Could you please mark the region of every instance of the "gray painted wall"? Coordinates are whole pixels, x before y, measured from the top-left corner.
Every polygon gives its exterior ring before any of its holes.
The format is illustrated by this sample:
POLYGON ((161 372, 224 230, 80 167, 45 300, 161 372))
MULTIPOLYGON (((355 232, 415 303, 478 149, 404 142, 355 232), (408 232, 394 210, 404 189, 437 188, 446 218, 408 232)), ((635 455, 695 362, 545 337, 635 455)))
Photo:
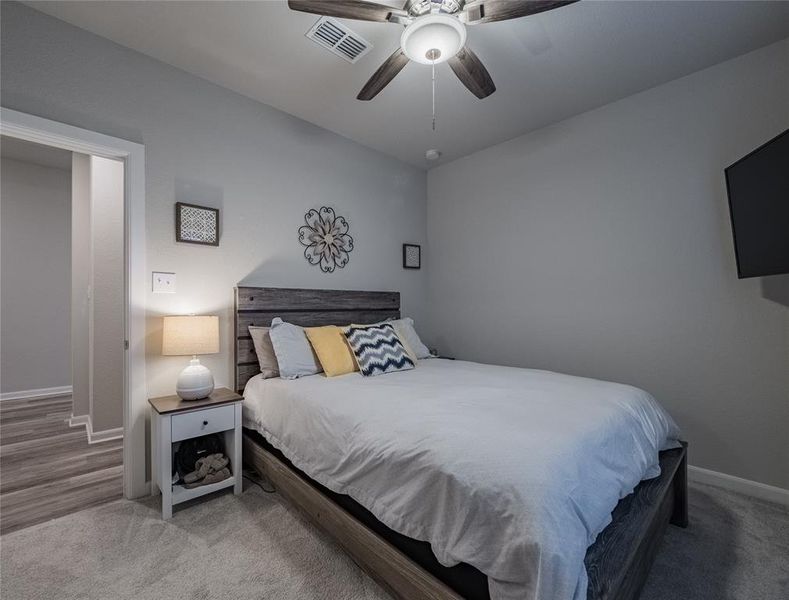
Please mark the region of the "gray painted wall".
POLYGON ((123 195, 124 185, 123 163, 117 161, 73 152, 72 157, 71 223, 72 227, 72 289, 71 340, 73 395, 73 416, 90 416, 92 430, 96 433, 123 426, 124 297, 123 195))
POLYGON ((91 156, 90 180, 92 235, 92 313, 91 317, 92 353, 92 390, 90 412, 93 431, 101 431, 123 427, 123 375, 124 355, 123 342, 125 337, 124 318, 124 248, 123 244, 124 224, 124 170, 122 162, 99 157, 91 156))
POLYGON ((71 385, 69 341, 70 335, 70 171, 3 158, 0 166, 0 214, 2 246, 2 273, 0 282, 2 322, 0 329, 1 363, 0 382, 2 393, 71 385))
POLYGON ((789 277, 737 280, 723 172, 725 166, 789 127, 789 41, 785 41, 436 168, 428 176, 428 222, 431 323, 441 350, 459 357, 486 362, 540 368, 630 383, 651 391, 676 418, 689 441, 691 464, 789 489, 789 277))
POLYGON ((72 267, 71 288, 71 360, 73 393, 72 416, 89 416, 92 393, 91 364, 91 306, 90 291, 92 272, 91 197, 90 192, 91 182, 91 159, 88 155, 72 153, 71 188, 71 224, 72 232, 71 263, 72 267))
POLYGON ((142 143, 146 146, 146 188, 147 260, 149 269, 177 272, 177 294, 148 296, 148 385, 150 395, 173 393, 178 372, 187 364, 183 357, 161 357, 161 315, 184 313, 220 315, 221 353, 201 359, 213 371, 218 385, 232 384, 232 324, 233 288, 236 284, 327 288, 399 290, 405 312, 423 324, 426 317, 426 272, 401 269, 401 243, 425 243, 426 173, 317 127, 16 3, 2 2, 0 70, 3 106, 142 143), (356 247, 346 268, 325 275, 305 261, 296 235, 306 210, 323 205, 330 205, 349 220, 356 247), (178 200, 221 208, 221 242, 218 249, 174 242, 174 202, 178 200))

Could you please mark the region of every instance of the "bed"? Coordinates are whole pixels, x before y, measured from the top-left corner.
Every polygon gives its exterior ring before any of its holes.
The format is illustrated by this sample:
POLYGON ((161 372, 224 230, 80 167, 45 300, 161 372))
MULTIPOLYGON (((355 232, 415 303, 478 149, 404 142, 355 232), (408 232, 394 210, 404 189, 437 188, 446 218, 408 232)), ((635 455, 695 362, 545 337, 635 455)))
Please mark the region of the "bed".
POLYGON ((374 321, 399 316, 399 294, 392 292, 361 292, 244 287, 236 290, 236 388, 246 391, 244 414, 244 460, 269 478, 281 494, 337 540, 362 568, 400 598, 637 598, 667 523, 687 526, 686 452, 670 419, 646 392, 627 386, 546 372, 427 358, 413 371, 368 378, 353 374, 327 379, 319 375, 296 380, 260 379, 247 326, 268 324, 276 315, 303 326, 374 321))

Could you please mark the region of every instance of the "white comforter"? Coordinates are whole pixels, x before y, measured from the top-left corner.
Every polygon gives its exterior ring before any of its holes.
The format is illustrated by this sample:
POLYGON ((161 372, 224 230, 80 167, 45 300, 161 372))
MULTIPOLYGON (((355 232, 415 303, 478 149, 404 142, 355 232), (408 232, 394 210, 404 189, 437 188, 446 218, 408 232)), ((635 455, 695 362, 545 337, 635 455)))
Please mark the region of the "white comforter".
POLYGON ((659 475, 658 450, 677 446, 679 430, 671 418, 648 393, 630 386, 542 371, 436 359, 420 361, 417 369, 367 378, 356 373, 334 378, 318 375, 295 380, 252 378, 244 391, 244 426, 258 430, 298 468, 334 492, 350 495, 390 528, 409 537, 429 542, 437 559, 446 567, 466 561, 488 576, 491 599, 578 600, 586 599, 585 551, 610 521, 610 515, 618 500, 631 492, 640 480, 659 475))

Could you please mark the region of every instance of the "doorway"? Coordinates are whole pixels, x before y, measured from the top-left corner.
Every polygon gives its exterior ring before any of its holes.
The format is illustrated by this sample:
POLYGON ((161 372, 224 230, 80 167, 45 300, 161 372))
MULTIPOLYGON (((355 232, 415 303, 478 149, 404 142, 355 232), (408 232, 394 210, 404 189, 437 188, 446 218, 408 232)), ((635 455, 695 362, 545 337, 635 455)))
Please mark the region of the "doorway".
POLYGON ((124 288, 123 161, 87 155, 7 136, 0 136, 0 157, 2 244, 2 305, 0 402, 0 507, 0 533, 6 533, 122 497, 122 461, 125 331, 124 288))
POLYGON ((145 300, 146 296, 145 255, 144 146, 135 143, 4 108, 0 112, 0 134, 5 136, 102 159, 121 161, 123 169, 123 203, 122 226, 123 236, 122 263, 123 287, 120 296, 123 316, 122 365, 122 430, 123 495, 128 498, 141 497, 150 491, 146 475, 146 430, 147 398, 145 380, 145 300))

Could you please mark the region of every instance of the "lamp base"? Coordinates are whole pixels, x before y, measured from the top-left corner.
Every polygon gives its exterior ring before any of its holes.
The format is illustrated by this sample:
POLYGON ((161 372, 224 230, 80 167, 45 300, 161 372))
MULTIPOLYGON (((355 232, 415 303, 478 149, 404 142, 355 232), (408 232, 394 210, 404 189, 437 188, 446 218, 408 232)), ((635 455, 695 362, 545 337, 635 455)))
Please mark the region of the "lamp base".
POLYGON ((194 357, 189 364, 179 375, 176 387, 177 395, 184 400, 196 400, 205 398, 213 392, 214 388, 214 381, 213 376, 209 369, 201 364, 198 358, 194 357))

